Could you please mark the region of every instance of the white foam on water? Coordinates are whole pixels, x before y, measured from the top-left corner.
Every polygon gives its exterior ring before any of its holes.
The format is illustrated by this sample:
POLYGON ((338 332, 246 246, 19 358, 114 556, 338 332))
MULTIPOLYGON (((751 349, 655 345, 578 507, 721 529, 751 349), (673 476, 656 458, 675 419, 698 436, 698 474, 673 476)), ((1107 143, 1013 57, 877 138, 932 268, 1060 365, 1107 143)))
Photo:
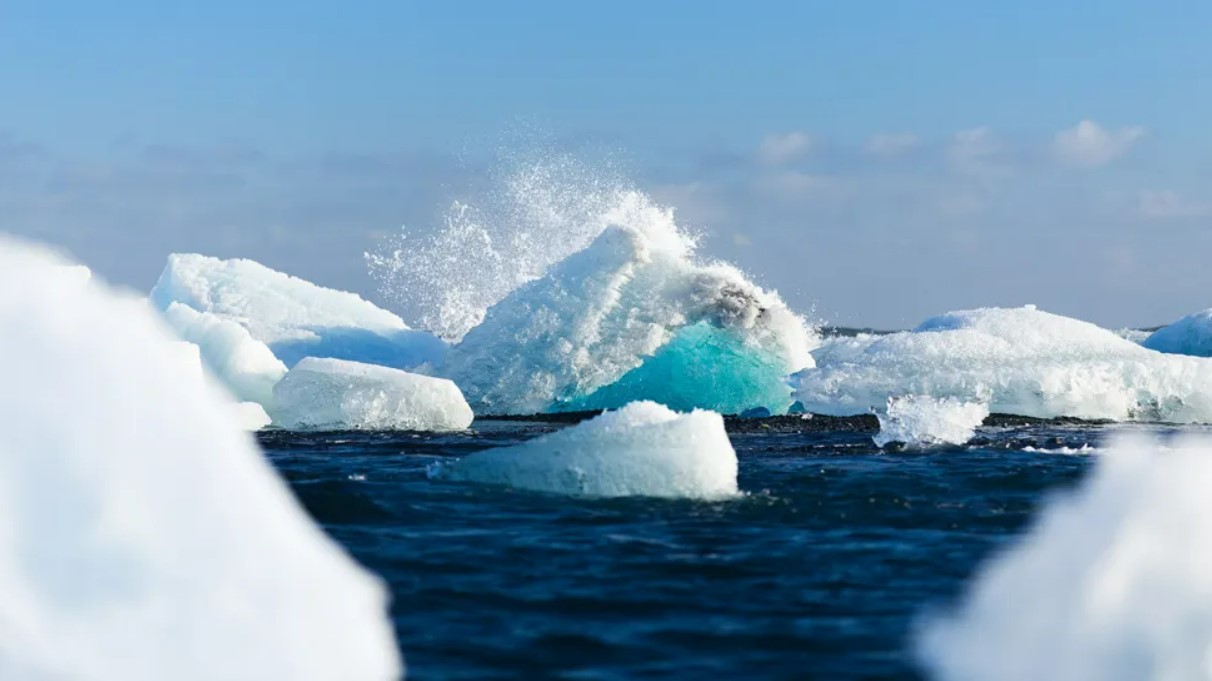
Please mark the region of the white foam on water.
POLYGON ((1143 346, 1160 352, 1203 357, 1212 357, 1212 308, 1188 315, 1158 330, 1142 341, 1143 346))
POLYGON ((1212 495, 1212 439, 1190 435, 1168 447, 1139 436, 1115 441, 1078 490, 1054 498, 1027 534, 981 569, 961 604, 952 613, 930 617, 917 638, 917 651, 924 666, 938 681, 1020 681, 1027 678, 1073 681, 1203 680, 1212 677, 1212 495))
POLYGON ((952 313, 928 320, 913 331, 867 338, 833 346, 816 356, 817 367, 798 374, 796 398, 810 411, 832 414, 854 414, 884 407, 888 399, 903 395, 920 395, 988 404, 990 411, 1047 418, 1063 416, 1097 419, 1188 422, 1212 422, 1212 360, 1163 354, 1141 347, 1095 325, 1029 308, 988 308, 952 313))
POLYGON ((432 478, 498 485, 549 493, 597 497, 645 496, 679 498, 719 499, 737 496, 737 459, 719 414, 703 411, 680 414, 653 402, 637 402, 557 432, 545 435, 517 446, 471 454, 455 462, 430 467, 432 478))
POLYGON ((66 277, 56 257, 6 239, 0 243, 0 365, 6 388, 0 392, 0 647, 0 679, 146 680, 381 679, 398 679, 401 666, 386 611, 386 593, 379 581, 360 568, 310 520, 249 438, 234 422, 229 404, 217 388, 198 380, 186 345, 178 345, 150 307, 135 304, 100 285, 66 277))
POLYGON ((449 380, 410 373, 386 367, 332 359, 304 358, 274 388, 273 423, 286 429, 328 430, 404 430, 445 431, 466 429, 473 421, 473 413, 456 385, 449 380))
POLYGON ((289 367, 308 356, 345 359, 401 368, 410 368, 440 360, 446 344, 427 333, 410 329, 397 315, 376 306, 353 293, 329 289, 271 269, 254 261, 241 259, 223 260, 195 254, 172 254, 150 297, 157 309, 166 310, 175 302, 240 325, 256 340, 267 345, 274 355, 289 367))
POLYGON ((965 402, 952 398, 937 399, 926 396, 906 396, 889 399, 886 410, 877 414, 881 430, 873 438, 876 445, 882 447, 892 442, 899 442, 913 446, 925 447, 949 444, 964 444, 974 436, 975 431, 989 414, 987 405, 980 403, 965 402))

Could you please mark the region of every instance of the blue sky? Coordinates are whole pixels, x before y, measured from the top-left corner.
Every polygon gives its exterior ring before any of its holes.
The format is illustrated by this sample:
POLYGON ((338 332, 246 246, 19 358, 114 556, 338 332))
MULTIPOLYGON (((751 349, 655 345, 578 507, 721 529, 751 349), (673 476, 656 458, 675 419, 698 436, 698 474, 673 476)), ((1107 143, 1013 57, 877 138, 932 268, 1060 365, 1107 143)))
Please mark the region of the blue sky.
POLYGON ((101 3, 0 2, 0 229, 60 244, 117 281, 148 288, 170 249, 248 256, 331 285, 372 293, 361 254, 403 223, 415 231, 437 223, 451 199, 475 192, 502 145, 526 144, 517 126, 542 130, 544 145, 621 158, 635 184, 677 207, 682 220, 703 233, 706 254, 732 260, 803 308, 838 323, 907 326, 931 314, 973 305, 1029 303, 1109 325, 1154 324, 1212 304, 1212 230, 1212 4, 1203 1, 1070 3, 916 2, 579 3, 413 2, 101 3))

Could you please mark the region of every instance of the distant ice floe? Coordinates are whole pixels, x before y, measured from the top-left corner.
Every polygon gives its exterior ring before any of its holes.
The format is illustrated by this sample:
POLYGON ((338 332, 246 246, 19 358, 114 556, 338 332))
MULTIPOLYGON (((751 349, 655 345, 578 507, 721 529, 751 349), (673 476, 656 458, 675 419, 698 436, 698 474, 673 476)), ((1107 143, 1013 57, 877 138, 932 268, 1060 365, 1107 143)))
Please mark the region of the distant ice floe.
POLYGON ((273 424, 290 429, 331 430, 347 429, 368 430, 413 430, 442 431, 466 429, 473 421, 473 413, 456 385, 449 380, 410 373, 392 368, 334 359, 304 358, 274 388, 273 424))
POLYGON ((1212 496, 1212 440, 1190 436, 1166 448, 1144 438, 1120 440, 1098 459, 1093 473, 1078 490, 1053 500, 1027 535, 981 570, 967 596, 952 614, 930 618, 918 639, 919 658, 937 681, 1020 681, 1027 678, 1081 681, 1198 680, 1212 677, 1212 496))
POLYGON ((401 668, 381 582, 360 568, 310 520, 249 438, 234 424, 230 406, 217 387, 196 379, 188 347, 177 344, 151 309, 69 272, 53 255, 3 239, 0 249, 0 367, 5 388, 0 395, 0 553, 0 679, 146 680, 350 679, 384 681, 400 677, 401 668))
POLYGON ((1166 353, 1206 357, 1212 357, 1212 308, 1186 316, 1169 325, 1158 330, 1143 341, 1144 347, 1166 353))
POLYGON ((988 404, 989 411, 1047 418, 1065 416, 1095 419, 1212 422, 1212 360, 1163 354, 1141 347, 1095 325, 1028 308, 991 308, 951 313, 928 320, 913 331, 838 342, 817 355, 817 367, 798 373, 796 397, 808 411, 832 414, 856 414, 883 407, 889 399, 908 394, 988 404))
POLYGON ((976 430, 990 413, 987 405, 980 403, 964 402, 954 398, 938 399, 926 396, 906 396, 890 399, 885 410, 877 414, 881 429, 873 438, 876 445, 882 447, 895 441, 912 446, 925 447, 949 444, 964 444, 974 436, 976 430))
POLYGON ((653 497, 718 499, 737 495, 737 459, 718 413, 703 411, 680 414, 654 402, 636 402, 566 429, 512 447, 489 450, 430 468, 433 478, 499 485, 541 492, 596 497, 649 496, 653 497))
POLYGON ((368 302, 353 293, 328 289, 271 269, 251 260, 222 260, 195 254, 169 255, 167 266, 149 297, 157 308, 166 311, 174 302, 240 325, 256 340, 266 345, 288 368, 307 356, 338 358, 406 369, 441 360, 446 344, 430 334, 410 329, 399 317, 368 302))
POLYGON ((813 364, 809 353, 818 339, 775 293, 760 289, 731 266, 696 262, 693 240, 677 228, 670 211, 650 204, 643 195, 635 195, 632 206, 616 215, 619 223, 604 229, 591 244, 554 265, 542 278, 521 285, 488 309, 482 321, 453 346, 437 372, 456 381, 479 414, 527 413, 620 407, 634 400, 654 400, 676 409, 706 408, 729 414, 760 407, 782 414, 793 402, 786 376, 813 364))

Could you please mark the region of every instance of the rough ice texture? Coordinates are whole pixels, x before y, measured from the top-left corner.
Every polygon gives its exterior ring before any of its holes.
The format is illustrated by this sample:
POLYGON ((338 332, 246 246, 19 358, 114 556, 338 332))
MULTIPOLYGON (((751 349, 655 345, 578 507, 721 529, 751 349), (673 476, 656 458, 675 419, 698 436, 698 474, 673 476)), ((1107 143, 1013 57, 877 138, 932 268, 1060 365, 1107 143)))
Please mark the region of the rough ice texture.
POLYGON ((430 472, 435 478, 500 485, 542 492, 599 497, 648 496, 656 497, 721 498, 737 495, 737 459, 718 413, 703 411, 680 414, 654 402, 637 402, 566 429, 540 437, 517 446, 476 453, 452 463, 436 465, 430 472))
POLYGON ((464 429, 472 423, 473 413, 456 385, 449 380, 414 374, 391 368, 333 359, 304 358, 274 388, 273 424, 288 429, 338 430, 344 429, 445 431, 464 429))
POLYGON ((1143 344, 1154 333, 1146 330, 1131 328, 1123 328, 1114 330, 1115 334, 1125 339, 1137 344, 1143 344))
POLYGON ((817 338, 775 293, 762 290, 729 265, 696 263, 693 242, 677 229, 669 212, 649 205, 626 225, 608 227, 592 244, 555 265, 544 277, 523 285, 488 310, 484 320, 451 349, 438 373, 456 380, 478 413, 522 413, 619 407, 634 400, 651 399, 677 409, 705 408, 735 414, 757 406, 782 414, 793 402, 787 375, 812 364, 809 352, 817 338))
POLYGON ((1066 416, 1120 420, 1158 420, 1180 422, 1212 422, 1212 360, 1169 355, 1148 350, 1095 325, 1027 308, 1009 309, 992 308, 950 313, 927 321, 913 331, 863 339, 834 346, 817 357, 817 367, 797 375, 797 398, 808 411, 832 414, 853 414, 883 407, 889 398, 905 395, 921 395, 987 404, 991 411, 1041 417, 1066 416))
POLYGON ((164 311, 175 301, 200 312, 210 313, 244 327, 254 339, 267 345, 274 355, 289 367, 308 356, 346 359, 401 368, 409 368, 440 360, 446 345, 430 334, 410 329, 399 317, 368 302, 353 293, 328 289, 273 270, 253 261, 240 259, 224 260, 193 254, 174 254, 169 257, 167 266, 151 294, 152 302, 164 311))
POLYGON ((1212 308, 1186 316, 1169 325, 1158 330, 1143 341, 1144 347, 1166 353, 1207 357, 1212 357, 1212 308))
POLYGON ((973 437, 975 431, 989 414, 989 408, 981 403, 964 402, 953 398, 938 399, 926 396, 907 396, 889 399, 885 412, 877 414, 880 425, 880 432, 873 437, 876 445, 882 447, 892 442, 899 442, 914 446, 928 446, 965 443, 973 437))
POLYGON ((51 257, 26 246, 0 240, 0 375, 5 376, 0 398, 0 636, 0 678, 145 681, 176 680, 350 679, 385 680, 397 678, 400 668, 381 584, 347 557, 307 516, 246 434, 238 429, 219 390, 195 379, 185 353, 151 309, 116 296, 98 284, 68 281, 51 257))
POLYGON ((1029 679, 1076 681, 1203 680, 1212 677, 1212 499, 1212 440, 1186 439, 1167 452, 1155 442, 1141 439, 1118 442, 1097 460, 1094 472, 1077 491, 1052 501, 1026 537, 982 569, 956 612, 929 620, 918 640, 919 657, 938 681, 1018 681, 1029 679))
POLYGON ((199 312, 181 303, 171 302, 164 311, 164 317, 179 337, 200 347, 202 361, 223 384, 240 400, 255 402, 265 406, 271 403, 273 387, 286 373, 287 368, 264 343, 258 341, 241 325, 214 314, 199 312))

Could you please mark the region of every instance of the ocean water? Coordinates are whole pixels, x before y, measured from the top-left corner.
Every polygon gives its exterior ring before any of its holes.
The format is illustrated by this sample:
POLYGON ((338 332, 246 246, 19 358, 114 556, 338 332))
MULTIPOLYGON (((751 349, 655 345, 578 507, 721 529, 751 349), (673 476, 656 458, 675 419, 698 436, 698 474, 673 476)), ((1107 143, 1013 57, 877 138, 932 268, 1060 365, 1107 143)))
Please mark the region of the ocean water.
POLYGON ((392 616, 411 679, 920 679, 906 642, 922 615, 955 599, 980 562, 1025 528, 1048 493, 1075 485, 1098 454, 1089 453, 1118 425, 990 419, 968 446, 916 451, 882 451, 873 446, 874 419, 783 418, 729 421, 730 436, 738 453, 741 499, 719 502, 643 499, 582 499, 429 480, 427 465, 490 447, 517 443, 567 424, 519 421, 477 421, 470 431, 456 434, 263 432, 259 437, 267 453, 310 513, 361 562, 387 580, 394 598, 392 616))

